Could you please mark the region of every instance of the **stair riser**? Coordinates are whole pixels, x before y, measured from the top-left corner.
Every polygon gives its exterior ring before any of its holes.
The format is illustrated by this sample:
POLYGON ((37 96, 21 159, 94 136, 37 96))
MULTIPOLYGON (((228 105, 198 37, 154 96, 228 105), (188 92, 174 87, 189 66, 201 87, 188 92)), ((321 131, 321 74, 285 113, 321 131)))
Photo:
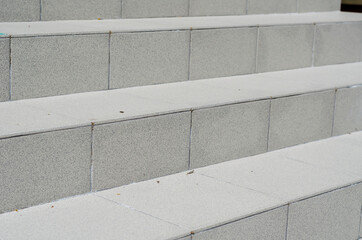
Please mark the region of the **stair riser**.
POLYGON ((95 191, 167 175, 189 169, 266 152, 272 150, 330 137, 333 129, 334 135, 362 130, 362 87, 338 89, 335 94, 334 90, 305 94, 294 96, 194 110, 193 112, 183 112, 85 127, 0 139, 0 165, 7 168, 0 168, 1 183, 0 194, 0 213, 91 191, 95 191), (350 112, 347 119, 344 112, 350 112))
POLYGON ((362 29, 362 23, 352 23, 279 26, 201 30, 125 33, 31 37, 16 37, 0 39, 0 65, 1 69, 0 82, 1 88, 0 101, 14 100, 119 88, 157 84, 218 77, 291 69, 332 64, 356 62, 361 61, 362 29))
POLYGON ((167 17, 206 16, 233 15, 280 13, 311 12, 328 11, 340 11, 341 0, 299 0, 299 2, 295 0, 195 0, 177 0, 173 1, 163 0, 103 0, 99 1, 79 0, 68 1, 46 0, 30 0, 25 2, 20 0, 0 0, 1 7, 0 12, 0 22, 25 21, 36 21, 94 19, 100 18, 105 19, 132 18, 167 17))

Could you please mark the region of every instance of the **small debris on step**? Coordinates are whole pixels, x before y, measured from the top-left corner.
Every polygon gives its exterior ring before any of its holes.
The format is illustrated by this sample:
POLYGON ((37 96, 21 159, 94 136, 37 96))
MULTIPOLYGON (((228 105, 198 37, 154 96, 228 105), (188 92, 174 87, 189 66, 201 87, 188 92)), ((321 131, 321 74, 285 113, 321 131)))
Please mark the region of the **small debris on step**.
POLYGON ((158 185, 160 182, 161 181, 157 181, 158 185))
POLYGON ((194 170, 191 171, 186 174, 187 175, 189 175, 194 173, 194 170))
POLYGON ((125 113, 123 112, 125 111, 120 111, 121 114, 125 113))

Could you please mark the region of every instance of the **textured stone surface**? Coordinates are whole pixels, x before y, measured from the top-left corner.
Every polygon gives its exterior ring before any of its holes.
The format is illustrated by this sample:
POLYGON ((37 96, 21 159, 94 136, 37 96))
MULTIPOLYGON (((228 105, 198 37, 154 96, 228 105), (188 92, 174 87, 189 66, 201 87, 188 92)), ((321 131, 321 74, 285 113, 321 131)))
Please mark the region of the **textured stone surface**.
POLYGON ((111 70, 110 87, 113 88, 130 87, 135 86, 157 84, 172 82, 184 81, 188 80, 189 43, 190 33, 187 31, 180 31, 176 32, 170 31, 165 32, 130 33, 120 34, 111 34, 111 60, 110 72, 111 70))
POLYGON ((268 125, 270 100, 256 102, 246 103, 203 109, 193 111, 192 116, 191 151, 190 158, 191 168, 195 168, 222 162, 265 152, 267 151, 268 125))
POLYGON ((85 195, 67 199, 11 213, 0 215, 0 236, 8 240, 55 240, 62 239, 77 240, 82 239, 97 240, 101 239, 114 240, 124 239, 131 240, 137 240, 152 239, 156 240, 165 239, 174 239, 178 236, 186 235, 189 231, 177 226, 152 217, 93 195, 85 195))
POLYGON ((77 20, 84 19, 95 19, 99 18, 104 19, 121 18, 121 0, 64 0, 60 1, 56 0, 42 0, 42 20, 46 21, 53 20, 69 20, 73 19, 77 20))
POLYGON ((342 239, 349 240, 353 240, 358 238, 362 198, 362 184, 359 184, 312 198, 291 204, 289 209, 288 226, 288 240, 338 240, 342 239))
POLYGON ((257 32, 257 28, 232 28, 230 29, 220 29, 192 31, 191 36, 191 52, 190 75, 190 79, 212 78, 217 77, 237 75, 251 73, 255 71, 256 36, 257 32))
POLYGON ((336 93, 336 100, 335 109, 334 124, 333 135, 339 135, 362 130, 362 86, 358 86, 360 87, 350 88, 338 89, 336 93))
POLYGON ((9 91, 9 76, 10 72, 9 67, 9 39, 0 39, 0 102, 9 100, 10 96, 9 91))
POLYGON ((93 190, 99 190, 109 188, 162 176, 186 170, 188 167, 190 123, 190 112, 174 114, 128 121, 97 126, 94 127, 93 156, 93 190))
POLYGON ((107 89, 108 85, 108 35, 103 34, 99 35, 82 35, 41 37, 33 38, 13 38, 11 42, 12 62, 12 99, 16 100, 19 99, 57 95, 99 90, 107 89))
POLYGON ((263 27, 259 28, 258 52, 257 59, 257 72, 264 72, 300 68, 312 66, 312 53, 313 45, 314 25, 301 25, 299 26, 285 26, 263 27))
POLYGON ((40 1, 38 0, 1 0, 0 3, 0 22, 10 22, 15 21, 20 22, 35 21, 39 21, 40 19, 40 1))
MULTIPOLYGON (((280 155, 276 152, 271 152, 255 156, 227 162, 195 170, 195 172, 225 182, 257 191, 282 200, 284 202, 291 202, 323 193, 361 180, 360 176, 342 173, 330 169, 326 169, 322 166, 317 166, 294 160, 293 149, 292 147, 287 159, 287 157, 280 155)), ((352 156, 354 160, 358 159, 359 155, 352 156)))
POLYGON ((222 16, 229 15, 242 15, 246 13, 246 1, 248 0, 190 0, 190 16, 207 16, 218 15, 222 16))
POLYGON ((50 132, 46 133, 0 140, 0 181, 0 212, 10 211, 23 208, 42 203, 91 191, 90 190, 91 138, 90 126, 82 128, 50 132))
POLYGON ((137 18, 160 17, 181 17, 188 16, 188 0, 172 0, 174 1, 166 0, 122 0, 122 18, 137 18))
POLYGON ((248 14, 260 14, 281 13, 292 13, 297 11, 297 1, 295 0, 248 0, 248 14))
POLYGON ((137 210, 172 223, 182 226, 196 233, 208 229, 232 222, 257 213, 263 212, 282 205, 281 201, 275 199, 259 192, 229 184, 212 178, 199 175, 196 172, 192 174, 182 173, 152 180, 140 183, 104 191, 96 194, 120 204, 124 204, 137 210))
POLYGON ((215 228, 209 230, 204 232, 199 233, 193 236, 192 240, 232 240, 236 239, 259 240, 263 239, 274 240, 285 240, 287 217, 287 207, 283 207, 274 210, 256 215, 248 218, 215 228))
POLYGON ((362 23, 344 23, 342 24, 335 24, 317 25, 315 40, 315 45, 314 64, 317 66, 332 64, 355 62, 360 61, 361 54, 362 36, 362 23))
POLYGON ((298 3, 298 11, 301 12, 314 12, 333 11, 339 11, 341 7, 341 0, 299 0, 298 3))
POLYGON ((273 99, 271 103, 269 142, 268 150, 273 150, 291 146, 321 139, 326 138, 331 136, 332 128, 335 91, 324 91, 326 92, 321 92, 283 98, 273 99))

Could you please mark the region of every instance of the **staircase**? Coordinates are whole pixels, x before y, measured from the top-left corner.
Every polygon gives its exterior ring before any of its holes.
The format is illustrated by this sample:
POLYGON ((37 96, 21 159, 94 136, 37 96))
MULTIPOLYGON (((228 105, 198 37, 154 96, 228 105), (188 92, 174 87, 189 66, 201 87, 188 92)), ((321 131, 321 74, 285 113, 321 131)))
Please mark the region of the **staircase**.
POLYGON ((362 14, 339 12, 340 0, 104 0, 100 1, 86 0, 0 0, 0 239, 110 239, 201 240, 206 239, 355 240, 362 236, 361 216, 362 202, 362 142, 361 133, 354 133, 362 130, 362 14))

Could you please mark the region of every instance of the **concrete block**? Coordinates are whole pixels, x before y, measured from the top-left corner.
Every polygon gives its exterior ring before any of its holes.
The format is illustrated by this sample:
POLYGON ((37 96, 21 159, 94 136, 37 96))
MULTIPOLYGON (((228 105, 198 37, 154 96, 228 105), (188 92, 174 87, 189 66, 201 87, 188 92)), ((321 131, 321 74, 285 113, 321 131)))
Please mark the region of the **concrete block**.
POLYGON ((122 0, 122 18, 139 18, 162 17, 183 17, 188 16, 188 0, 172 0, 174 1, 166 0, 122 0))
POLYGON ((269 150, 274 150, 295 145, 326 138, 331 136, 333 119, 334 101, 335 91, 326 91, 309 94, 305 94, 297 96, 274 99, 271 102, 269 141, 269 150))
POLYGON ((123 185, 150 179, 186 170, 188 169, 190 122, 190 112, 189 112, 139 119, 97 126, 94 127, 93 156, 93 190, 99 190, 123 185))
POLYGON ((262 153, 267 151, 267 142, 268 130, 269 112, 270 100, 261 101, 246 103, 203 109, 193 111, 192 116, 191 150, 190 157, 191 168, 196 168, 252 155, 262 153))
POLYGON ((111 88, 131 87, 135 86, 157 84, 172 82, 184 81, 188 80, 189 45, 190 35, 188 31, 167 31, 163 32, 128 33, 118 34, 111 34, 111 64, 110 69, 111 73, 110 84, 111 88))
POLYGON ((256 42, 257 28, 232 28, 230 29, 195 30, 191 32, 191 48, 190 79, 192 80, 206 78, 210 78, 245 74, 255 72, 255 62, 256 42))
POLYGON ((264 72, 282 70, 309 67, 312 65, 312 51, 313 47, 314 25, 297 25, 295 26, 285 26, 263 27, 259 28, 258 52, 257 57, 257 72, 264 72))
POLYGON ((362 23, 341 23, 339 24, 335 24, 317 25, 315 40, 315 44, 314 65, 318 66, 343 63, 356 62, 360 61, 361 54, 362 36, 362 23))
POLYGON ((336 93, 336 98, 334 119, 333 134, 334 136, 349 133, 355 131, 362 131, 362 86, 358 87, 338 89, 336 93))
POLYGON ((91 137, 91 131, 90 127, 84 127, 75 129, 65 130, 5 139, 0 140, 0 179, 0 212, 4 212, 19 209, 73 195, 84 193, 90 191, 91 137))
POLYGON ((95 19, 99 18, 104 19, 121 18, 121 0, 64 0, 60 1, 56 0, 42 0, 42 20, 48 21, 53 20, 68 20, 95 19))
POLYGON ((9 39, 5 38, 4 39, 0 39, 0 102, 4 101, 8 101, 10 98, 10 92, 9 86, 10 88, 9 81, 10 68, 9 59, 10 55, 9 54, 9 47, 10 49, 9 43, 9 39))
POLYGON ((21 99, 75 93, 107 89, 108 85, 108 35, 102 34, 97 35, 82 35, 20 38, 13 38, 11 42, 12 62, 12 99, 15 100, 21 99))
POLYGON ((16 21, 16 22, 39 21, 40 19, 40 1, 38 0, 0 0, 0 22, 12 22, 16 21))
POLYGON ((350 175, 338 172, 334 170, 326 169, 320 166, 313 165, 291 159, 280 155, 276 152, 270 152, 268 153, 227 162, 195 170, 195 172, 218 180, 257 191, 279 199, 285 203, 292 202, 318 195, 343 186, 360 181, 360 176, 350 175))
POLYGON ((341 8, 341 0, 298 0, 298 12, 315 12, 334 11, 339 11, 341 8))
POLYGON ((53 240, 62 239, 77 240, 81 239, 94 240, 104 239, 111 240, 125 239, 130 240, 159 239, 174 239, 187 233, 185 229, 152 217, 96 196, 89 194, 72 198, 62 200, 27 209, 0 215, 0 236, 8 240, 53 240))
POLYGON ((290 13, 297 12, 297 1, 295 0, 248 0, 248 14, 264 14, 285 13, 290 13))
POLYGON ((358 238, 362 198, 362 184, 359 184, 331 192, 312 198, 291 204, 289 209, 288 224, 288 240, 338 240, 342 239, 349 240, 353 240, 358 238))
POLYGON ((287 207, 282 207, 280 208, 263 213, 244 219, 215 228, 209 230, 204 232, 199 233, 193 236, 193 240, 212 240, 239 239, 258 240, 262 239, 275 240, 285 240, 287 217, 287 207))
POLYGON ((96 193, 98 195, 117 203, 126 205, 134 209, 164 220, 184 227, 196 233, 244 218, 253 215, 282 206, 280 201, 261 193, 249 189, 243 188, 214 179, 200 175, 196 171, 192 174, 182 173, 161 178, 155 179, 137 184, 133 184, 96 193))
POLYGON ((214 16, 237 15, 241 15, 246 14, 246 1, 248 0, 190 0, 190 16, 214 16))

